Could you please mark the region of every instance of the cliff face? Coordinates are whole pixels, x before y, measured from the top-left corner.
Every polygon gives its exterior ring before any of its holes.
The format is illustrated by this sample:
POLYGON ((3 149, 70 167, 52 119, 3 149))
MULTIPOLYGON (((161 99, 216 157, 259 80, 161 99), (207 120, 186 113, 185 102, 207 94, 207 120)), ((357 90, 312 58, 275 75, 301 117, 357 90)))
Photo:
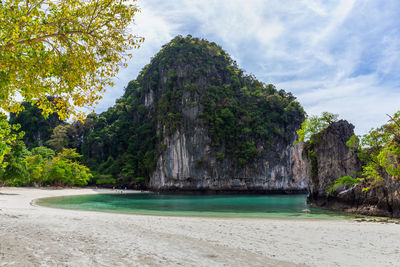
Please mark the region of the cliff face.
POLYGON ((160 75, 156 85, 143 98, 147 108, 157 114, 157 135, 161 136, 155 170, 150 175, 149 186, 156 190, 196 190, 229 191, 264 191, 290 192, 305 191, 307 187, 305 176, 305 166, 301 156, 302 145, 293 145, 296 138, 295 133, 304 117, 302 110, 292 95, 282 91, 278 91, 271 85, 266 87, 252 77, 243 76, 241 72, 221 49, 214 44, 200 44, 200 53, 195 52, 199 47, 199 40, 189 40, 192 45, 187 45, 188 38, 175 40, 179 48, 168 46, 168 52, 179 58, 173 63, 168 65, 160 64, 165 56, 160 54, 148 68, 154 71, 155 68, 160 75), (167 97, 167 107, 161 105, 167 97), (185 60, 191 57, 196 57, 196 61, 185 60))
POLYGON ((203 190, 222 191, 287 192, 296 192, 305 191, 307 187, 307 183, 305 175, 305 165, 301 158, 302 145, 282 144, 276 144, 273 151, 271 150, 267 151, 261 148, 261 157, 244 166, 237 166, 237 164, 232 164, 232 158, 217 159, 216 151, 210 145, 210 139, 207 135, 207 129, 197 127, 190 124, 193 130, 188 133, 182 133, 178 131, 171 137, 165 138, 162 143, 166 146, 165 151, 158 157, 156 169, 152 175, 150 181, 150 187, 157 190, 203 190))
POLYGON ((269 191, 305 191, 307 187, 305 176, 305 167, 301 155, 301 145, 292 145, 296 139, 296 132, 304 118, 304 111, 292 94, 260 82, 253 76, 244 75, 227 53, 214 43, 195 38, 178 36, 168 43, 162 49, 141 72, 137 78, 129 83, 122 98, 117 101, 116 105, 104 113, 90 117, 91 130, 86 134, 82 149, 87 164, 99 173, 118 178, 117 183, 131 187, 145 187, 157 190, 250 191, 264 192, 269 191))
POLYGON ((366 184, 362 183, 352 186, 344 186, 337 188, 333 194, 328 194, 328 190, 333 184, 335 180, 343 176, 348 176, 357 177, 357 173, 361 171, 361 164, 355 152, 351 151, 346 145, 346 143, 354 133, 354 126, 345 121, 341 120, 332 124, 326 129, 317 135, 317 142, 313 144, 306 143, 303 155, 305 161, 307 165, 307 175, 309 182, 309 195, 308 202, 322 207, 367 215, 381 216, 400 217, 400 199, 399 194, 400 190, 399 183, 394 181, 391 176, 386 176, 380 185, 374 187, 367 191, 363 190, 366 184))
POLYGON ((305 144, 305 149, 303 153, 304 158, 307 163, 307 174, 309 181, 309 200, 312 202, 324 201, 329 198, 328 191, 329 187, 332 186, 335 180, 343 176, 355 176, 355 174, 361 170, 361 165, 355 153, 351 151, 349 147, 346 146, 346 143, 354 133, 354 126, 343 120, 332 123, 329 127, 318 134, 314 143, 309 142, 305 144))

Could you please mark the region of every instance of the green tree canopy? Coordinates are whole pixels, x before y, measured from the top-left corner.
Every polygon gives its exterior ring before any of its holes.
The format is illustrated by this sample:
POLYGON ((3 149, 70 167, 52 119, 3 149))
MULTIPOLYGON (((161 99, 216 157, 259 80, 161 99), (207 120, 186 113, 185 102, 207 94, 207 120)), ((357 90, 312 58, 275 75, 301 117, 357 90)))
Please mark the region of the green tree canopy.
POLYGON ((10 185, 17 186, 28 183, 29 181, 28 165, 27 164, 26 158, 30 153, 26 148, 24 143, 20 140, 14 143, 9 152, 5 157, 4 161, 7 163, 4 168, 0 168, 0 180, 5 181, 10 185))
POLYGON ((84 107, 91 106, 99 99, 107 86, 112 84, 111 78, 116 75, 120 67, 126 66, 123 60, 131 54, 126 54, 127 49, 138 48, 143 39, 128 33, 127 30, 138 10, 133 1, 117 0, 95 0, 89 1, 73 0, 61 1, 39 0, 6 0, 0 2, 0 109, 15 112, 20 109, 20 105, 16 100, 21 98, 25 101, 36 103, 47 114, 57 111, 61 119, 68 117, 68 110, 76 117, 81 118, 83 114, 73 107, 84 107), (58 97, 53 103, 47 99, 49 95, 58 97))
POLYGON ((23 132, 17 133, 14 132, 20 128, 20 126, 18 125, 10 125, 7 120, 7 116, 4 114, 0 112, 0 166, 6 167, 6 163, 2 162, 4 161, 4 157, 12 150, 12 146, 11 145, 18 141, 18 139, 22 138, 22 137, 24 133, 23 132))
POLYGON ((299 138, 298 142, 307 141, 311 139, 312 137, 326 128, 332 123, 338 120, 338 114, 334 114, 327 112, 322 112, 321 116, 316 116, 316 115, 308 117, 302 124, 302 128, 297 131, 299 138))
POLYGON ((32 105, 32 103, 25 102, 21 104, 25 109, 17 114, 13 113, 10 114, 9 123, 13 125, 18 123, 21 127, 20 130, 24 132, 23 140, 28 149, 39 146, 43 146, 50 138, 53 132, 53 130, 57 125, 65 123, 59 119, 57 113, 51 113, 46 119, 42 114, 42 110, 37 107, 36 105, 32 105))
POLYGON ((69 125, 59 125, 53 129, 53 134, 52 134, 50 139, 48 140, 46 144, 58 152, 62 151, 62 149, 67 147, 69 142, 68 131, 69 125))
POLYGON ((40 185, 86 185, 93 177, 90 170, 79 162, 81 155, 77 153, 74 149, 64 149, 60 152, 56 154, 52 149, 43 147, 38 147, 28 151, 22 141, 17 141, 12 147, 11 151, 4 157, 7 163, 4 167, 0 165, 0 180, 7 185, 19 186, 24 185, 31 185, 35 184, 40 185))
POLYGON ((369 133, 362 136, 352 136, 346 144, 356 152, 363 164, 362 178, 365 179, 366 185, 365 190, 368 190, 372 187, 380 185, 389 174, 394 180, 400 181, 400 111, 399 111, 389 118, 388 123, 379 128, 371 130, 369 133))

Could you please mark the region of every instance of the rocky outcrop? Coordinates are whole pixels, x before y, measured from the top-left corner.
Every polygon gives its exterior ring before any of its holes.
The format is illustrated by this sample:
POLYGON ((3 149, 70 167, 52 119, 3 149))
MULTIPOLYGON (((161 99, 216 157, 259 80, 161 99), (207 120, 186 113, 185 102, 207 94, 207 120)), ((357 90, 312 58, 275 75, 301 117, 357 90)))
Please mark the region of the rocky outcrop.
POLYGON ((350 187, 346 186, 336 188, 335 192, 329 194, 328 190, 333 184, 335 180, 343 176, 348 176, 357 177, 362 167, 356 153, 346 146, 346 143, 354 133, 354 126, 346 121, 342 120, 332 124, 316 136, 315 141, 311 144, 306 142, 303 156, 307 165, 307 171, 309 193, 308 202, 315 205, 326 208, 367 215, 396 217, 400 217, 400 184, 389 176, 385 177, 383 182, 369 190, 363 190, 365 184, 361 183, 350 187))
POLYGON ((91 116, 85 124, 92 125, 86 135, 82 151, 85 156, 85 161, 94 170, 110 177, 117 177, 117 183, 132 188, 147 188, 155 190, 205 191, 282 192, 304 192, 308 189, 305 177, 305 165, 301 157, 302 145, 295 145, 296 133, 305 117, 305 112, 292 94, 260 82, 253 76, 246 75, 222 48, 214 43, 197 38, 177 36, 162 48, 143 69, 136 80, 131 81, 125 89, 124 96, 117 100, 116 105, 98 116, 91 116))
POLYGON ((362 183, 358 185, 354 186, 349 189, 342 189, 329 203, 328 207, 336 209, 343 210, 347 212, 367 215, 376 216, 395 217, 400 219, 400 199, 399 195, 400 189, 400 184, 389 176, 387 176, 382 183, 375 187, 374 187, 367 191, 361 190, 366 186, 362 183))
POLYGON ((149 187, 155 190, 161 190, 273 192, 306 192, 307 182, 305 178, 305 165, 301 157, 302 145, 294 145, 296 134, 304 117, 302 109, 293 96, 282 90, 278 91, 271 85, 267 86, 242 73, 221 48, 212 43, 189 37, 183 38, 177 37, 154 58, 148 69, 148 73, 157 71, 159 78, 148 94, 141 100, 152 113, 149 117, 157 117, 157 136, 161 136, 155 170, 150 174, 149 187), (175 59, 169 64, 164 64, 168 58, 175 59), (270 127, 261 121, 269 122, 270 127), (236 126, 243 123, 242 129, 236 126), (260 116, 256 121, 253 116, 260 116))
POLYGON ((157 161, 157 166, 150 180, 150 187, 156 190, 219 191, 266 192, 289 193, 305 192, 307 187, 307 182, 305 174, 305 164, 301 157, 302 149, 302 144, 295 145, 291 144, 285 146, 281 144, 276 144, 273 150, 265 150, 261 148, 261 152, 262 156, 253 162, 242 167, 232 165, 231 158, 217 159, 216 151, 210 147, 210 141, 205 128, 195 128, 189 133, 183 133, 177 132, 170 138, 166 138, 163 142, 166 147, 165 151, 160 155, 157 161))
POLYGON ((312 202, 318 202, 329 198, 328 191, 329 187, 331 187, 336 179, 343 176, 353 176, 361 170, 361 165, 357 157, 356 153, 352 152, 349 147, 346 146, 346 143, 354 133, 354 126, 343 120, 332 123, 330 126, 318 134, 313 140, 313 142, 306 142, 303 154, 304 158, 307 163, 307 174, 309 181, 309 200, 312 202))

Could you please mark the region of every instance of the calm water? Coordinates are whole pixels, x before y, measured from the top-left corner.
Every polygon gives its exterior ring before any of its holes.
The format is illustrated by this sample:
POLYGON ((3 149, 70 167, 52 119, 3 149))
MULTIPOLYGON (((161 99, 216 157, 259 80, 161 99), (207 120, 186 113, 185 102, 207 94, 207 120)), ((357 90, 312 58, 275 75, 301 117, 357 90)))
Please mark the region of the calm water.
POLYGON ((39 199, 36 203, 43 206, 67 209, 73 209, 97 211, 157 215, 192 216, 240 217, 255 217, 318 218, 343 219, 345 216, 332 212, 311 207, 306 204, 306 195, 213 195, 191 194, 170 194, 138 193, 136 194, 114 194, 86 195, 63 197, 59 197, 39 199), (306 209, 311 210, 310 214, 302 211, 306 209))

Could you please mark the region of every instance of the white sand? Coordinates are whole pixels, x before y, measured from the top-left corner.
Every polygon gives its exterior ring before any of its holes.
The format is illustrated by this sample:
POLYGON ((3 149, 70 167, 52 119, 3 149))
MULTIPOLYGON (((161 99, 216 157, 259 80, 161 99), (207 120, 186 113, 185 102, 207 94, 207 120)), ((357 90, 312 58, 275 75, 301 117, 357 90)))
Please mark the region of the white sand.
POLYGON ((290 220, 268 219, 230 219, 131 215, 54 209, 32 205, 31 201, 35 198, 66 195, 91 194, 110 192, 105 190, 79 189, 50 190, 26 188, 0 188, 0 266, 178 266, 292 266, 400 266, 400 224, 362 223, 343 220, 290 220))

